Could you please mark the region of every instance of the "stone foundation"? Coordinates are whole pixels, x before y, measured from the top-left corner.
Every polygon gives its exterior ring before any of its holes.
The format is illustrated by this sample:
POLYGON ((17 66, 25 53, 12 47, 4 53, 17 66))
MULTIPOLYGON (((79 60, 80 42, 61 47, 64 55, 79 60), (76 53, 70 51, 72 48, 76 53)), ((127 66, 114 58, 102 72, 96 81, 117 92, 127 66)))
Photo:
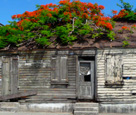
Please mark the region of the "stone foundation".
POLYGON ((136 113, 136 103, 132 103, 134 104, 100 104, 99 109, 99 113, 136 113))
POLYGON ((73 108, 74 108, 72 103, 43 103, 39 104, 35 103, 26 103, 22 104, 17 102, 1 102, 0 105, 0 111, 7 111, 22 112, 29 112, 27 111, 32 112, 71 112, 71 113, 73 112, 73 108))

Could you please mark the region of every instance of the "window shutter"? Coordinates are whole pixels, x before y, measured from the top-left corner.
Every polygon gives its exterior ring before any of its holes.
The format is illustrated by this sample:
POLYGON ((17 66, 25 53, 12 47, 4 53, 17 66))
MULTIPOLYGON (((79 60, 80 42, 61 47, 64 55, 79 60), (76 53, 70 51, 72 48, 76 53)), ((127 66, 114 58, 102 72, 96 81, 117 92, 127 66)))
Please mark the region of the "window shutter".
POLYGON ((114 56, 108 55, 106 59, 106 80, 109 81, 114 81, 114 56))
POLYGON ((10 58, 3 56, 2 59, 2 95, 6 95, 10 94, 10 58))
POLYGON ((67 82, 68 81, 67 76, 67 56, 56 56, 52 57, 52 65, 53 71, 51 75, 51 81, 54 82, 61 82, 59 83, 63 82, 67 82))
POLYGON ((59 80, 59 57, 55 56, 53 57, 52 58, 52 63, 51 61, 53 71, 51 73, 51 81, 56 82, 60 81, 59 80))
POLYGON ((10 57, 6 57, 6 56, 2 58, 2 67, 3 65, 2 70, 2 83, 3 81, 2 86, 2 95, 13 94, 14 94, 18 92, 18 56, 10 57))
POLYGON ((115 61, 113 62, 115 62, 114 66, 115 66, 114 74, 115 78, 115 81, 121 81, 122 79, 122 72, 123 66, 122 55, 116 55, 115 57, 115 61))
POLYGON ((16 56, 17 57, 12 57, 11 60, 11 68, 10 68, 11 70, 10 75, 11 73, 10 77, 11 75, 10 81, 11 79, 11 94, 14 94, 18 92, 18 57, 16 56))
POLYGON ((61 56, 60 59, 60 81, 65 82, 67 82, 68 81, 67 76, 67 57, 65 56, 61 56))
POLYGON ((112 83, 117 82, 122 80, 122 64, 123 64, 122 60, 122 56, 120 55, 107 55, 106 62, 106 81, 112 83))

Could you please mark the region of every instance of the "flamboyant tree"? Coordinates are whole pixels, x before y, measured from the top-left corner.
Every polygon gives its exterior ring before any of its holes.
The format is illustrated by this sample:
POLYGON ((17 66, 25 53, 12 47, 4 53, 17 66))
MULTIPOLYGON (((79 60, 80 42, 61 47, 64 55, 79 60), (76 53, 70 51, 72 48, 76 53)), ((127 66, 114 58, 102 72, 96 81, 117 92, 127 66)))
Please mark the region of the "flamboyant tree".
POLYGON ((83 39, 83 35, 90 34, 90 39, 99 38, 104 35, 111 39, 114 39, 114 32, 112 31, 113 27, 113 23, 111 19, 109 17, 105 17, 102 11, 105 7, 96 3, 94 4, 90 3, 82 2, 78 0, 73 0, 71 3, 70 0, 60 0, 58 5, 52 3, 44 5, 37 5, 37 10, 31 12, 27 11, 26 11, 22 14, 13 15, 12 17, 13 21, 8 25, 1 27, 0 28, 0 48, 2 48, 8 46, 15 46, 19 47, 21 43, 25 43, 33 41, 37 44, 40 45, 44 46, 48 46, 53 43, 59 43, 65 45, 70 43, 70 44, 74 41, 80 39, 78 38, 83 39), (52 36, 56 36, 54 38, 52 41, 52 36))

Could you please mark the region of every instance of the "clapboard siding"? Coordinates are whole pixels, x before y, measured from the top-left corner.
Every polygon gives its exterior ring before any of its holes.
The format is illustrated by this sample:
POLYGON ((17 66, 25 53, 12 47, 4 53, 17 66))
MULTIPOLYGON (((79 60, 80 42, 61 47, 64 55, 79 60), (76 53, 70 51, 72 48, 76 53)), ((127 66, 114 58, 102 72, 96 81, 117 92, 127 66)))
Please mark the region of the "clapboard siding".
POLYGON ((34 90, 38 91, 38 93, 36 96, 32 96, 25 100, 28 102, 52 101, 55 99, 57 99, 61 101, 61 99, 64 100, 64 99, 68 101, 70 99, 75 99, 76 97, 76 58, 73 54, 73 56, 67 55, 69 53, 65 51, 56 51, 58 52, 52 51, 48 51, 46 52, 39 52, 36 54, 37 52, 29 53, 25 53, 25 52, 19 55, 19 84, 18 89, 19 87, 19 92, 25 91, 29 91, 34 90), (67 65, 68 81, 68 85, 63 85, 59 87, 55 87, 51 82, 51 74, 54 70, 54 68, 52 68, 51 63, 52 56, 56 55, 57 54, 61 55, 63 54, 65 55, 67 56, 67 65))
MULTIPOLYGON (((97 93, 96 91, 97 97, 97 101, 106 102, 136 102, 136 53, 136 49, 125 49, 115 48, 117 49, 110 48, 112 49, 107 49, 97 50, 97 54, 95 54, 95 50, 91 49, 87 50, 67 51, 44 51, 20 52, 16 53, 19 57, 19 61, 18 70, 19 68, 18 86, 19 92, 36 90, 39 93, 35 96, 32 96, 26 99, 23 99, 27 102, 43 102, 54 101, 52 102, 59 101, 68 101, 68 102, 76 100, 76 79, 77 75, 76 70, 77 69, 76 64, 77 66, 76 58, 79 56, 92 56, 96 55, 96 64, 97 62, 96 69, 97 73, 96 74, 97 79, 96 83, 97 93), (105 86, 106 76, 106 56, 109 55, 114 55, 118 57, 118 55, 121 55, 122 63, 122 73, 121 77, 130 77, 130 79, 123 79, 124 84, 122 85, 105 86), (51 79, 51 74, 54 70, 54 68, 52 68, 51 63, 52 56, 57 56, 55 55, 67 56, 67 73, 68 83, 69 84, 65 85, 64 84, 59 86, 52 84, 51 79)), ((0 77, 1 75, 1 58, 0 60, 0 77)), ((4 55, 4 53, 0 54, 0 56, 4 55)), ((0 89, 1 91, 1 86, 0 89)))
POLYGON ((136 88, 136 49, 105 49, 101 50, 98 50, 97 53, 96 58, 97 56, 97 98, 98 101, 107 102, 126 102, 128 101, 129 102, 133 100, 133 102, 136 102, 136 94, 135 96, 136 88), (132 77, 129 79, 123 79, 124 84, 122 86, 118 85, 108 86, 105 85, 106 75, 106 56, 109 55, 113 55, 117 56, 121 55, 122 61, 122 76, 120 77, 132 77))

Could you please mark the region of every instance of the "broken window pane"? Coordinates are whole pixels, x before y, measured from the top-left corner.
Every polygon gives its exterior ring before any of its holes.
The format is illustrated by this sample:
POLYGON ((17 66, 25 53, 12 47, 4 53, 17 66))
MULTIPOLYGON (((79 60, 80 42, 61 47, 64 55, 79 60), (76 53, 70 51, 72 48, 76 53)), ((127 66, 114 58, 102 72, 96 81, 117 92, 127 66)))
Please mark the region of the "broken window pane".
POLYGON ((86 82, 90 82, 91 80, 91 75, 84 75, 84 81, 86 82))
POLYGON ((90 63, 81 62, 80 65, 80 75, 89 75, 90 73, 90 68, 91 70, 90 65, 90 63))

